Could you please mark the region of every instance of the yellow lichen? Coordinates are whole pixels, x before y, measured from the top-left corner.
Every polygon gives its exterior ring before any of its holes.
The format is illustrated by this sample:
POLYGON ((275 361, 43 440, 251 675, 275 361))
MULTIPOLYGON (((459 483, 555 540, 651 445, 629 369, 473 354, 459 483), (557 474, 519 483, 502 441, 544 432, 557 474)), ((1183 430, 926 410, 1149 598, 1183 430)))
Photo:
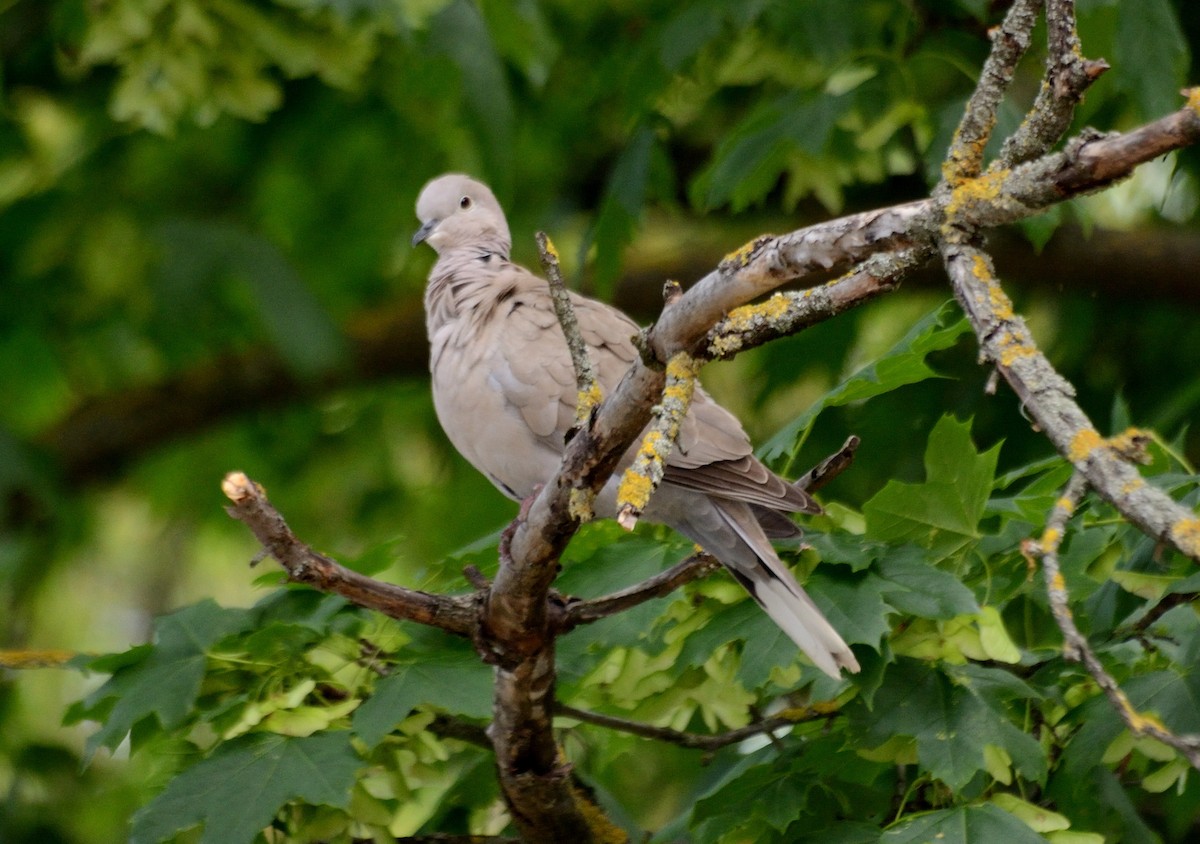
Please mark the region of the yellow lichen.
POLYGON ((756 239, 747 243, 724 256, 720 263, 726 265, 737 267, 744 267, 749 264, 750 260, 760 243, 760 239, 756 239))
POLYGON ((988 281, 992 279, 992 273, 985 258, 980 254, 976 254, 973 260, 973 272, 976 277, 982 280, 988 281))
POLYGON ((689 395, 699 369, 699 361, 686 353, 677 353, 671 357, 666 366, 665 373, 668 382, 687 383, 689 395))
POLYGON ((665 462, 679 433, 680 425, 689 407, 701 362, 686 352, 681 352, 672 356, 665 368, 665 385, 661 402, 655 409, 656 419, 643 438, 633 463, 622 476, 617 495, 618 522, 627 529, 632 529, 663 476, 665 462))
POLYGON ((594 797, 572 782, 569 786, 577 809, 591 833, 591 839, 598 844, 629 844, 630 838, 626 831, 612 822, 607 815, 597 804, 594 797))
POLYGON ((1149 433, 1141 429, 1130 427, 1121 433, 1109 438, 1108 443, 1117 453, 1131 460, 1142 460, 1146 454, 1145 447, 1152 437, 1149 433))
POLYGON ((766 320, 777 319, 786 313, 788 306, 788 298, 779 292, 760 303, 742 306, 729 312, 724 321, 729 330, 743 331, 748 330, 761 321, 766 320))
MULTIPOLYGON (((712 353, 719 357, 738 351, 743 344, 740 335, 752 330, 761 323, 778 319, 786 315, 790 299, 782 293, 776 293, 763 302, 739 307, 729 312, 719 325, 716 335, 710 342, 709 348, 712 353)), ((810 291, 805 291, 803 295, 808 295, 810 291)))
POLYGON ((1069 514, 1073 513, 1077 504, 1070 498, 1063 496, 1056 500, 1055 507, 1069 514))
POLYGON ((742 344, 740 336, 736 333, 726 334, 723 333, 713 338, 709 345, 709 350, 712 355, 718 359, 737 352, 742 348, 742 344))
POLYGON ((1000 197, 1005 183, 1012 171, 1003 168, 990 171, 979 176, 958 181, 953 188, 950 199, 946 207, 946 214, 948 219, 954 218, 968 205, 976 203, 993 201, 1000 197))
POLYGON ((1061 533, 1057 528, 1047 527, 1043 533, 1040 542, 1043 552, 1048 552, 1056 549, 1061 538, 1061 533))
POLYGON ((1017 358, 1032 356, 1037 354, 1037 348, 1016 333, 1005 331, 996 339, 1000 349, 999 363, 1003 366, 1010 366, 1017 358))
POLYGON ((1170 530, 1170 535, 1180 549, 1185 553, 1195 558, 1200 556, 1200 518, 1192 518, 1180 519, 1170 530))
POLYGON ((572 488, 569 495, 568 508, 569 514, 581 523, 588 522, 594 518, 594 494, 588 489, 572 488))
POLYGON ((989 302, 993 313, 999 320, 1010 320, 1014 315, 1012 303, 998 283, 993 278, 988 281, 988 292, 989 302))
POLYGON ((618 489, 617 497, 619 508, 629 505, 639 511, 644 509, 653 490, 653 485, 650 479, 644 475, 639 473, 632 467, 624 473, 618 489))
POLYGON ((1187 99, 1185 105, 1198 114, 1200 114, 1200 87, 1186 88, 1183 92, 1187 99))
POLYGON ((1068 456, 1071 461, 1076 463, 1084 460, 1096 449, 1103 445, 1103 440, 1094 428, 1083 428, 1073 437, 1068 450, 1068 456))
POLYGON ((1166 732, 1167 728, 1159 718, 1151 714, 1138 712, 1122 691, 1118 690, 1116 693, 1121 706, 1126 716, 1130 729, 1137 734, 1144 734, 1151 729, 1155 729, 1166 732))
POLYGON ((551 239, 547 235, 545 238, 545 251, 556 263, 559 262, 560 258, 559 254, 551 239))
POLYGON ((576 403, 576 420, 581 422, 587 419, 593 408, 597 406, 602 401, 603 395, 598 383, 593 382, 586 389, 578 391, 576 403))
POLYGON ((1065 580, 1061 572, 1055 572, 1051 579, 1050 588, 1057 592, 1063 592, 1066 588, 1065 580))
POLYGON ((947 182, 953 184, 965 178, 967 169, 977 171, 983 159, 985 149, 995 122, 993 117, 973 141, 963 142, 960 130, 956 130, 953 137, 949 155, 942 165, 942 175, 947 182))
POLYGON ((1134 477, 1124 483, 1121 489, 1121 494, 1127 495, 1145 486, 1145 481, 1140 477, 1134 477))
POLYGON ((770 234, 763 234, 725 256, 720 263, 720 269, 725 270, 738 270, 747 267, 763 246, 773 240, 775 236, 770 234))

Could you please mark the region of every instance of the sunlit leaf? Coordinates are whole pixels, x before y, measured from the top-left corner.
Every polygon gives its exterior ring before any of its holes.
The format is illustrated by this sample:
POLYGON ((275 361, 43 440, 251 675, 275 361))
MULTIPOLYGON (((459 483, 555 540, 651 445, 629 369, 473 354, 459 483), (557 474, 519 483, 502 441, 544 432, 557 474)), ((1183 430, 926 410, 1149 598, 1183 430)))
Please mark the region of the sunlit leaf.
POLYGON ((879 844, 928 844, 933 841, 939 844, 985 844, 1004 840, 1008 844, 1038 844, 1045 840, 1016 817, 993 805, 986 804, 979 806, 968 806, 931 812, 902 822, 884 833, 879 844))

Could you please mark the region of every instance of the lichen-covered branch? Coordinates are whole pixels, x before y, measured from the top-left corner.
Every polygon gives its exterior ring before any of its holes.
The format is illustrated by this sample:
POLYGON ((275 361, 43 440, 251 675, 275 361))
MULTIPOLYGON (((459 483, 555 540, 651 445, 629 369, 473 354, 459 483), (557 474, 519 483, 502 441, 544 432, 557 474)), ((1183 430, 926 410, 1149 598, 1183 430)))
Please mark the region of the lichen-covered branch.
POLYGON ((1046 0, 1046 14, 1048 47, 1044 80, 1033 105, 1020 127, 1004 143, 998 159, 1001 166, 1012 166, 1042 155, 1057 143, 1070 126, 1077 105, 1087 87, 1110 68, 1104 60, 1090 60, 1083 57, 1077 31, 1074 0, 1046 0))
POLYGON ((573 365, 577 384, 576 425, 583 424, 602 397, 585 341, 582 336, 572 302, 561 273, 558 252, 545 232, 538 231, 535 235, 540 261, 545 271, 556 316, 565 336, 573 365))
POLYGON ((943 180, 952 183, 977 176, 982 170, 985 149, 995 127, 997 111, 1021 58, 1030 45, 1032 32, 1043 0, 1015 0, 1001 25, 990 32, 993 46, 980 74, 980 78, 965 108, 943 164, 943 180))
POLYGON ((1200 736, 1177 736, 1153 716, 1138 712, 1114 678, 1106 670, 1087 640, 1075 625, 1066 585, 1058 563, 1058 551, 1065 533, 1067 523, 1077 508, 1088 487, 1088 481, 1082 473, 1076 472, 1051 511, 1041 538, 1038 542, 1028 541, 1022 545, 1025 554, 1041 558, 1048 597, 1054 618, 1064 637, 1064 657, 1070 661, 1081 662, 1103 692, 1128 728, 1134 735, 1151 737, 1177 750, 1195 768, 1200 769, 1200 736))
POLYGON ((1012 304, 998 283, 989 257, 981 249, 956 236, 943 243, 943 256, 957 298, 967 315, 980 342, 982 356, 993 364, 1020 398, 1023 409, 1036 426, 1086 478, 1089 484, 1127 519, 1153 538, 1163 540, 1187 556, 1200 562, 1200 517, 1142 478, 1130 459, 1128 449, 1120 438, 1104 439, 1074 399, 1074 387, 1060 376, 1036 344, 1023 319, 1014 312, 1012 304))
POLYGON ((908 273, 926 262, 933 253, 932 249, 922 248, 873 255, 842 276, 822 285, 800 291, 778 292, 761 303, 739 306, 718 322, 708 333, 705 355, 714 359, 725 359, 783 336, 787 336, 894 290, 908 273))
POLYGON ((627 530, 633 529, 653 494, 663 480, 666 470, 666 462, 675 446, 683 420, 690 406, 701 362, 686 352, 677 352, 666 365, 664 389, 660 401, 654 408, 653 420, 643 439, 633 463, 624 473, 617 492, 618 523, 627 530))
POLYGON ((222 490, 232 503, 227 509, 232 517, 244 523, 255 535, 265 552, 281 563, 291 581, 306 583, 322 591, 336 593, 361 606, 376 610, 394 618, 405 619, 436 627, 460 636, 471 636, 477 625, 477 605, 474 596, 454 596, 438 595, 408 589, 373 579, 342 566, 330 558, 315 551, 296 537, 278 512, 270 503, 264 489, 241 472, 230 472, 222 481, 222 490))

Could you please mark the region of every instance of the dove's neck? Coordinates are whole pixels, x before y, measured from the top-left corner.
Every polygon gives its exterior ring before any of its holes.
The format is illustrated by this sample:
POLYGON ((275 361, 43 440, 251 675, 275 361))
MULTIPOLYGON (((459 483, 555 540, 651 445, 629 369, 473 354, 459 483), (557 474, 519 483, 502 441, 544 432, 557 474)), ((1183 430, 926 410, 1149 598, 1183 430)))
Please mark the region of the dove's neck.
POLYGON ((425 293, 425 306, 427 326, 430 339, 434 341, 445 327, 464 320, 472 321, 485 319, 496 304, 498 294, 495 283, 499 274, 512 266, 505 254, 490 250, 484 245, 447 250, 441 253, 431 271, 425 293))

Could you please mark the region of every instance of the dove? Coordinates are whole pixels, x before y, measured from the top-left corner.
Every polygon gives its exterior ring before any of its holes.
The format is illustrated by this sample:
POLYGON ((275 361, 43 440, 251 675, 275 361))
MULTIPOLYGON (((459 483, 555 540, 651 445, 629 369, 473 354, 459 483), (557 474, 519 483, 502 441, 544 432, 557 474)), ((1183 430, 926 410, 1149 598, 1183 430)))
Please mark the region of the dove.
MULTIPOLYGON (((522 502, 556 473, 565 447, 564 437, 575 422, 577 392, 572 360, 545 280, 510 261, 511 237, 504 212, 489 187, 465 175, 445 174, 427 183, 415 204, 420 226, 411 243, 428 243, 437 253, 424 295, 434 407, 441 426, 454 447, 506 497, 522 502)), ((750 441, 737 419, 697 387, 661 484, 641 515, 646 520, 667 525, 714 555, 821 672, 838 679, 841 669, 859 671, 855 656, 780 559, 769 540, 799 536, 799 527, 785 514, 821 512, 809 494, 775 474, 753 455, 750 441)), ((571 300, 602 391, 609 395, 638 355, 632 339, 639 327, 620 311, 601 302, 571 292, 571 300)), ((634 460, 636 443, 594 501, 597 516, 615 517, 618 474, 634 460)))

